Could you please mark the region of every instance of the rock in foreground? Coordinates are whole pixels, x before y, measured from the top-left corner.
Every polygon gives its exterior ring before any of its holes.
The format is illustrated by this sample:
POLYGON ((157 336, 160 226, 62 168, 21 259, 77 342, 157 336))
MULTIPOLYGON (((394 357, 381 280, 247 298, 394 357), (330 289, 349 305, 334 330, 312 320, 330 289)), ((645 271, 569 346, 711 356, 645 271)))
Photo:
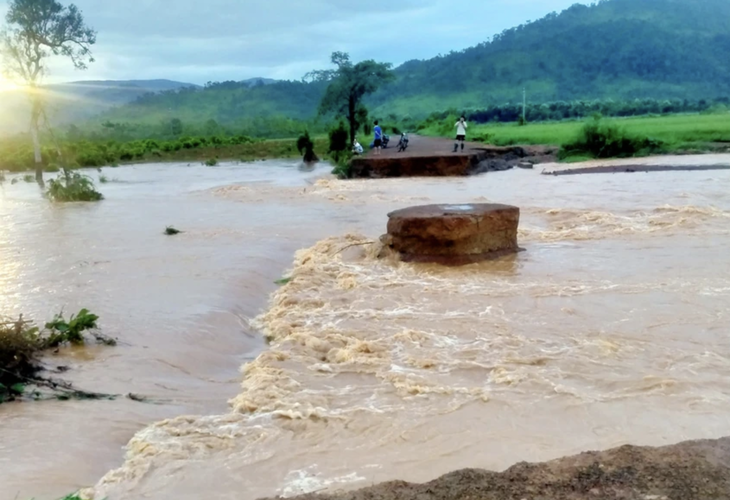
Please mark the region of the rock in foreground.
POLYGON ((429 205, 412 207, 396 211, 388 214, 387 234, 382 237, 383 243, 392 250, 399 254, 402 260, 412 262, 430 262, 448 265, 463 265, 518 252, 517 233, 519 222, 519 208, 507 205, 493 204, 465 204, 463 205, 429 205))
POLYGON ((717 440, 690 441, 676 445, 657 448, 626 446, 603 452, 591 452, 539 464, 520 463, 501 473, 470 469, 450 473, 426 484, 414 484, 398 481, 384 483, 356 491, 321 495, 311 494, 295 497, 299 500, 549 500, 693 500, 730 499, 730 437, 717 440))

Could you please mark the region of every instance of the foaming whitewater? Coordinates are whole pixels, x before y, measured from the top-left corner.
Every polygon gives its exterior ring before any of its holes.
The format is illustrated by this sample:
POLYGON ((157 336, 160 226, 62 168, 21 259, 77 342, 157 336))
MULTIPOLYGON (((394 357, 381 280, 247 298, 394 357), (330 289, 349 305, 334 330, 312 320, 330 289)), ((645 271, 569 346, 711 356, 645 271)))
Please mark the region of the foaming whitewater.
MULTIPOLYGON (((467 467, 502 469, 522 460, 537 461, 628 443, 654 445, 729 434, 730 352, 728 309, 730 178, 729 172, 557 177, 519 170, 465 179, 401 179, 347 182, 277 170, 270 182, 237 180, 191 187, 180 203, 214 207, 207 216, 192 218, 177 244, 173 260, 167 255, 162 283, 178 269, 190 270, 176 288, 192 294, 206 275, 208 288, 189 299, 234 304, 237 326, 210 328, 207 315, 196 320, 182 342, 164 327, 156 331, 132 340, 152 347, 133 352, 144 363, 130 364, 154 380, 154 360, 175 344, 175 366, 198 375, 224 363, 242 364, 236 384, 214 406, 199 394, 214 385, 181 381, 167 397, 189 390, 191 399, 202 402, 140 422, 115 467, 83 494, 94 499, 183 498, 249 499, 356 487, 391 479, 425 481, 452 470, 467 467), (521 207, 520 244, 527 252, 461 268, 401 263, 378 243, 391 210, 419 203, 474 203, 486 201, 511 203, 521 207), (252 345, 245 350, 230 340, 245 336, 252 345), (273 285, 283 275, 286 284, 273 285), (211 345, 221 354, 210 356, 211 345)), ((93 404, 83 407, 105 425, 101 408, 93 404)), ((134 275, 135 266, 120 266, 120 279, 134 275)), ((79 454, 91 459, 100 447, 90 447, 79 454)), ((155 300, 150 293, 147 307, 154 310, 155 300)), ((116 369, 125 367, 123 350, 116 369)))

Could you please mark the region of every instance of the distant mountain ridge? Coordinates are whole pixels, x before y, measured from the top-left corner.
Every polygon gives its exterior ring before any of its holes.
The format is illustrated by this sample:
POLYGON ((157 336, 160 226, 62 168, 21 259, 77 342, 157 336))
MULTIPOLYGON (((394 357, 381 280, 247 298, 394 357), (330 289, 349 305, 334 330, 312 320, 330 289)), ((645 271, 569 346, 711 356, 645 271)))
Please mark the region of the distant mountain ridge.
MULTIPOLYGON (((520 101, 525 88, 529 102, 607 99, 628 100, 641 98, 701 100, 730 95, 730 0, 600 0, 590 6, 577 4, 563 11, 505 31, 474 47, 425 60, 408 61, 395 69, 397 79, 366 100, 372 115, 385 117, 389 114, 417 117, 451 108, 476 109, 495 104, 520 101)), ((263 117, 305 120, 313 118, 325 88, 323 84, 253 78, 245 81, 210 82, 202 87, 189 85, 146 92, 108 88, 103 95, 90 95, 105 105, 83 113, 87 118, 96 112, 102 113, 93 121, 152 123, 178 118, 186 122, 202 122, 212 119, 222 124, 251 123, 263 117)))
MULTIPOLYGON (((451 108, 477 109, 496 104, 521 101, 524 88, 530 102, 607 99, 628 100, 642 98, 699 100, 730 95, 730 3, 726 0, 601 0, 589 6, 576 4, 559 14, 553 13, 539 20, 507 30, 472 48, 422 61, 409 61, 395 69, 397 80, 367 99, 371 114, 385 117, 389 114, 417 117, 451 108)), ((173 96, 166 94, 144 98, 105 113, 104 118, 116 121, 160 120, 168 116, 172 105, 176 117, 186 121, 214 119, 220 123, 250 122, 258 117, 279 116, 296 119, 309 119, 314 116, 324 89, 322 85, 290 81, 250 87, 238 85, 215 84, 196 92, 173 96)))
POLYGON ((520 100, 522 88, 526 89, 532 102, 581 99, 687 98, 698 99, 730 95, 730 2, 723 0, 601 0, 591 6, 576 4, 559 14, 553 13, 539 20, 507 30, 472 48, 424 61, 410 61, 397 68, 398 81, 377 96, 375 102, 402 113, 423 101, 440 102, 442 106, 473 107, 520 100))
MULTIPOLYGON (((127 104, 145 95, 168 91, 175 91, 185 88, 203 88, 199 85, 162 79, 154 80, 110 80, 78 81, 45 85, 49 118, 56 126, 86 120, 116 106, 127 104)), ((21 91, 5 91, 0 94, 0 133, 12 133, 26 130, 29 110, 27 99, 21 91)))

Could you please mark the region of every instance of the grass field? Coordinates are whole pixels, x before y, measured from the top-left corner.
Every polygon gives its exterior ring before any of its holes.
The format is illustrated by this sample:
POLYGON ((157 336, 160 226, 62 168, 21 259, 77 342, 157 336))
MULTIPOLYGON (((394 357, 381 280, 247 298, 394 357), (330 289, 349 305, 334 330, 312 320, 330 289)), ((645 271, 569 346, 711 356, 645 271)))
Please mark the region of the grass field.
MULTIPOLYGON (((730 114, 684 114, 653 117, 604 118, 603 121, 616 125, 628 134, 648 137, 666 143, 669 150, 701 150, 716 149, 717 143, 730 143, 730 114)), ((572 141, 576 138, 586 122, 594 119, 590 118, 585 120, 577 121, 545 122, 525 125, 521 127, 516 124, 491 124, 479 125, 473 124, 469 127, 467 138, 495 145, 540 144, 563 145, 572 141)), ((436 125, 418 132, 425 135, 450 137, 454 134, 453 127, 455 120, 450 119, 445 123, 436 125)))
MULTIPOLYGON (((595 158, 639 156, 654 154, 727 151, 730 146, 730 113, 717 114, 691 114, 602 119, 600 124, 617 128, 596 147, 575 147, 576 140, 585 135, 586 125, 595 122, 593 118, 571 121, 531 123, 521 127, 516 124, 472 124, 468 131, 467 140, 501 146, 542 144, 564 146, 560 156, 563 161, 571 162, 595 158), (605 147, 605 141, 612 142, 612 148, 605 147), (615 141, 625 141, 617 149, 615 141)), ((160 144, 148 147, 141 141, 116 146, 113 151, 103 145, 88 142, 66 143, 59 145, 68 164, 91 167, 109 164, 170 161, 185 162, 207 162, 214 164, 219 160, 236 160, 247 161, 272 158, 289 158, 302 157, 296 148, 296 138, 261 140, 239 144, 213 145, 209 143, 186 149, 171 150, 160 144)), ((29 140, 0 142, 0 170, 16 171, 31 170, 33 166, 33 155, 29 140)), ((427 127, 417 130, 421 135, 453 137, 456 117, 450 117, 440 122, 428 122, 427 127)), ((315 153, 322 159, 327 159, 328 137, 314 134, 315 153)), ((55 162, 48 162, 55 150, 47 146, 44 155, 47 171, 58 171, 55 162)), ((369 144, 370 135, 360 137, 362 145, 369 144)))
MULTIPOLYGON (((215 164, 219 161, 231 160, 250 161, 269 159, 302 158, 302 154, 297 150, 295 138, 263 140, 241 144, 202 145, 188 149, 183 148, 172 151, 165 151, 156 146, 152 150, 134 146, 134 156, 120 157, 120 149, 112 153, 107 151, 111 156, 106 158, 93 143, 69 143, 60 145, 65 160, 64 165, 71 167, 97 167, 122 164, 162 162, 198 162, 215 164)), ((26 141, 5 143, 0 143, 0 174, 4 171, 17 172, 33 170, 34 166, 31 145, 26 141)), ((315 136, 313 138, 315 152, 320 159, 327 159, 329 141, 327 137, 315 136)), ((46 162, 43 169, 47 172, 58 172, 59 164, 47 161, 53 156, 52 152, 47 151, 44 155, 46 162)))

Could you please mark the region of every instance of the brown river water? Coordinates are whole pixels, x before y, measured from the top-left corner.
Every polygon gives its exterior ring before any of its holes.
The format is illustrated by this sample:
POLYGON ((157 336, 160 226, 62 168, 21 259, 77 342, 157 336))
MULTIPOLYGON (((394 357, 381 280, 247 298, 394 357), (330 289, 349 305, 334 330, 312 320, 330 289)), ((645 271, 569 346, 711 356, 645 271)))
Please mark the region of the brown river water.
POLYGON ((522 169, 470 178, 338 181, 328 178, 326 166, 305 172, 290 161, 218 166, 150 165, 105 169, 115 181, 100 186, 106 197, 102 203, 55 206, 41 199, 34 184, 6 184, 0 193, 0 311, 45 320, 62 308, 69 314, 84 306, 99 314, 102 331, 120 339, 120 346, 64 350, 47 363, 72 367, 66 377, 85 390, 149 396, 150 404, 128 400, 21 403, 0 405, 0 500, 56 497, 86 486, 85 495, 99 499, 254 499, 264 496, 359 487, 390 479, 424 481, 465 466, 501 470, 520 460, 537 461, 624 444, 657 445, 730 434, 730 256, 730 171, 640 173, 553 177, 522 169), (413 204, 488 202, 513 203, 521 208, 520 255, 455 270, 375 258, 389 211, 413 204), (161 235, 166 224, 186 231, 174 238, 161 235), (293 279, 281 287, 273 282, 286 274, 293 279))

